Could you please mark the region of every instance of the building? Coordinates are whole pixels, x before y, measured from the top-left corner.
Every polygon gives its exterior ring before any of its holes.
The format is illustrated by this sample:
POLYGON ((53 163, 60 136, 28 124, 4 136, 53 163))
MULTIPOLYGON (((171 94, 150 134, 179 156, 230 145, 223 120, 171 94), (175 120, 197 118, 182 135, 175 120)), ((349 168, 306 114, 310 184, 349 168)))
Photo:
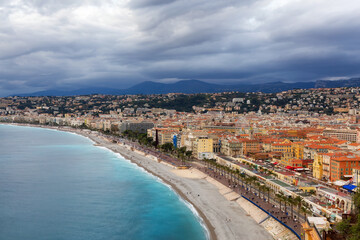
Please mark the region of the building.
POLYGON ((327 220, 326 217, 308 217, 306 222, 302 223, 302 228, 303 226, 305 240, 321 240, 323 239, 323 235, 321 234, 322 230, 326 230, 330 229, 330 224, 327 220))
POLYGON ((221 145, 221 153, 228 156, 236 156, 243 155, 243 141, 242 139, 232 138, 230 139, 226 139, 222 140, 221 145))
POLYGON ((281 154, 280 163, 281 165, 286 166, 292 166, 291 162, 290 164, 291 160, 293 160, 294 159, 293 154, 292 152, 284 152, 281 154))
POLYGON ((121 133, 128 130, 135 132, 142 133, 147 133, 147 130, 153 128, 154 126, 155 125, 151 122, 124 122, 120 125, 119 129, 121 133))
POLYGON ((253 139, 244 139, 243 144, 243 155, 247 155, 251 154, 258 153, 262 152, 262 144, 259 140, 253 139))
POLYGON ((323 156, 325 156, 321 153, 317 153, 316 152, 315 157, 313 164, 313 177, 317 179, 322 180, 323 178, 323 156))
POLYGON ((174 134, 177 134, 178 132, 179 131, 171 130, 161 130, 163 131, 158 131, 158 144, 161 145, 165 144, 166 143, 173 143, 173 138, 174 134))
POLYGON ((350 155, 346 156, 335 157, 331 158, 331 169, 330 180, 333 181, 339 180, 345 177, 352 177, 354 167, 355 168, 360 167, 360 156, 350 155))
POLYGON ((290 142, 287 142, 283 143, 275 143, 271 145, 271 150, 272 152, 276 152, 287 153, 285 152, 291 153, 292 151, 292 144, 290 142))
POLYGON ((352 180, 354 185, 359 186, 360 184, 360 167, 354 167, 352 170, 353 175, 353 179, 352 180))
POLYGON ((315 159, 315 155, 318 153, 324 153, 333 152, 341 149, 334 146, 328 145, 310 144, 311 145, 306 146, 304 150, 304 158, 307 159, 315 159))
POLYGON ((292 151, 295 158, 300 159, 304 159, 304 143, 302 142, 296 142, 292 143, 292 151))
POLYGON ((324 136, 336 138, 352 142, 359 142, 359 133, 357 130, 343 129, 333 129, 329 130, 324 130, 323 133, 324 136))
POLYGON ((322 176, 324 180, 330 180, 331 178, 331 159, 334 157, 346 156, 350 154, 349 153, 343 152, 335 152, 333 153, 322 153, 323 162, 322 169, 323 173, 322 176))
POLYGON ((213 139, 206 137, 198 137, 194 142, 193 151, 193 155, 199 159, 203 159, 205 158, 209 159, 213 158, 213 139))

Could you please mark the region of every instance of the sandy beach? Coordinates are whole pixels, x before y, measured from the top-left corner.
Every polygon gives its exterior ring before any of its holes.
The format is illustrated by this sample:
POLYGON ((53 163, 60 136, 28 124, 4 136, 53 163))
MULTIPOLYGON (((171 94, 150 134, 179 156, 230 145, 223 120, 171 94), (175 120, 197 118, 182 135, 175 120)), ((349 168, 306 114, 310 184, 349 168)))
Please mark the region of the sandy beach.
POLYGON ((172 187, 181 197, 189 202, 195 207, 199 214, 203 219, 210 233, 210 239, 227 240, 238 239, 244 240, 259 239, 264 240, 273 238, 263 227, 256 223, 254 219, 250 216, 234 201, 229 201, 219 192, 219 188, 205 179, 207 176, 196 169, 178 170, 167 164, 160 163, 133 151, 120 144, 116 144, 112 143, 100 136, 80 132, 81 135, 88 137, 98 144, 120 154, 145 169, 152 174, 157 176, 172 187))
POLYGON ((223 186, 219 186, 219 183, 196 169, 179 170, 166 163, 160 163, 150 157, 137 152, 130 150, 129 146, 112 142, 97 133, 68 128, 51 128, 54 129, 76 133, 89 138, 94 141, 96 146, 105 147, 115 152, 120 154, 125 158, 142 167, 150 173, 160 178, 164 182, 169 185, 185 200, 191 203, 204 221, 204 223, 209 231, 209 236, 211 240, 248 240, 257 239, 261 240, 274 239, 271 235, 248 214, 241 207, 236 201, 229 201, 225 196, 227 187, 223 186), (225 192, 220 193, 220 189, 225 192))

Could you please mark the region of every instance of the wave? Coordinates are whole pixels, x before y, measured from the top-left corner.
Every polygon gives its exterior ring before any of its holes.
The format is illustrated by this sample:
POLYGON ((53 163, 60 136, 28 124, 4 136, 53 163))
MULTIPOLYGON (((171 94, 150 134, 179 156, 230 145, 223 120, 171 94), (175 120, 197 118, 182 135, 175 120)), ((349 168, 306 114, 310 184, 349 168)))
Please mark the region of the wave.
POLYGON ((113 151, 113 150, 103 146, 97 146, 97 147, 108 150, 121 160, 125 160, 133 165, 139 170, 143 172, 148 174, 154 178, 154 180, 160 183, 165 186, 176 195, 181 202, 190 210, 200 224, 204 231, 206 235, 206 239, 210 240, 210 233, 203 219, 192 203, 191 203, 183 198, 181 196, 171 185, 167 183, 161 178, 153 174, 145 168, 136 164, 130 160, 128 159, 120 153, 113 151))

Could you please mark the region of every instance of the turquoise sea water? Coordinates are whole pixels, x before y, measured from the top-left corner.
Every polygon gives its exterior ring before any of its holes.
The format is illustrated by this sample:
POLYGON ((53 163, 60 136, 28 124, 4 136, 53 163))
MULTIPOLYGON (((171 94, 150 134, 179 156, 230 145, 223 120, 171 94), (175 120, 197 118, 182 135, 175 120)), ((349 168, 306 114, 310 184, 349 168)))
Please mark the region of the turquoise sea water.
POLYGON ((114 240, 121 239, 138 240, 142 239, 167 240, 182 240, 186 239, 203 240, 207 235, 197 216, 179 196, 166 185, 161 183, 158 179, 116 154, 106 149, 95 147, 89 139, 73 134, 45 129, 13 126, 0 125, 0 240, 22 240, 26 239, 37 240, 114 240))

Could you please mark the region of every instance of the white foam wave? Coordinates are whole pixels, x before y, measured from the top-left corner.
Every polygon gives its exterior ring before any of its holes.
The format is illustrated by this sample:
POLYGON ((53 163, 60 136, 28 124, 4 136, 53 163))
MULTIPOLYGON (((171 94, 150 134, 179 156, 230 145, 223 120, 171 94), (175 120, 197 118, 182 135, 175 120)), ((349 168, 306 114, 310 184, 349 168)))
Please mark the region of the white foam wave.
MULTIPOLYGON (((166 183, 159 177, 154 175, 146 169, 143 167, 136 164, 120 153, 116 152, 113 150, 104 146, 98 145, 93 145, 95 146, 102 149, 110 152, 115 156, 121 160, 125 160, 139 170, 150 175, 151 176, 158 182, 169 188, 172 192, 176 194, 180 201, 181 201, 188 207, 202 227, 204 229, 206 236, 207 239, 210 239, 210 233, 204 221, 198 212, 192 204, 184 199, 174 190, 172 186, 166 183)), ((65 130, 59 129, 45 128, 49 130, 68 132, 66 133, 74 134, 88 139, 93 143, 91 144, 95 144, 97 143, 90 138, 90 137, 83 135, 79 133, 67 131, 65 130)))
POLYGON ((186 206, 190 209, 195 216, 197 220, 200 224, 204 230, 206 234, 206 238, 209 240, 210 238, 210 233, 203 219, 193 205, 189 202, 185 200, 179 196, 180 200, 184 202, 186 206))
POLYGON ((165 183, 162 179, 158 177, 153 175, 157 181, 161 183, 167 187, 177 196, 180 201, 184 203, 186 207, 188 207, 202 227, 204 229, 206 236, 207 239, 210 240, 210 233, 203 219, 198 212, 194 206, 194 205, 189 202, 180 196, 173 188, 170 184, 165 183))

